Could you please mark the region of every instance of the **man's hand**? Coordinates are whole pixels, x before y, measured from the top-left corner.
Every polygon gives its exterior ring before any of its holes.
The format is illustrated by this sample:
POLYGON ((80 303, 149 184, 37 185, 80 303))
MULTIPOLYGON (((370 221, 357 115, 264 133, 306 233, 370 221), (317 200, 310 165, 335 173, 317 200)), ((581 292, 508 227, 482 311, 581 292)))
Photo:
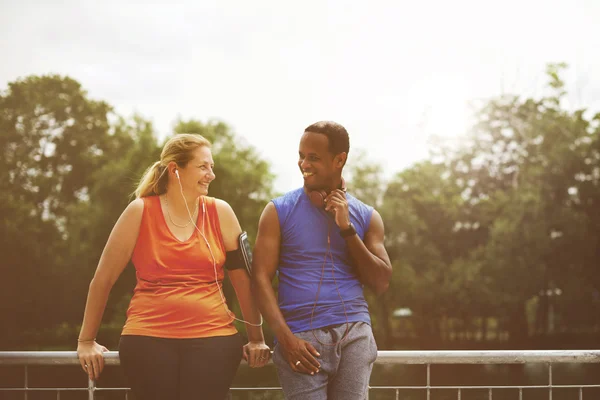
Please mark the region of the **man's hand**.
POLYGON ((308 342, 293 336, 292 340, 287 342, 286 344, 281 343, 281 350, 283 355, 292 369, 296 372, 313 375, 319 372, 320 364, 315 357, 319 357, 320 355, 316 349, 308 342))
POLYGON ((329 212, 333 212, 335 217, 335 221, 337 225, 341 230, 345 230, 350 226, 350 222, 348 204, 345 194, 341 189, 334 190, 326 197, 325 202, 326 203, 325 210, 329 212))

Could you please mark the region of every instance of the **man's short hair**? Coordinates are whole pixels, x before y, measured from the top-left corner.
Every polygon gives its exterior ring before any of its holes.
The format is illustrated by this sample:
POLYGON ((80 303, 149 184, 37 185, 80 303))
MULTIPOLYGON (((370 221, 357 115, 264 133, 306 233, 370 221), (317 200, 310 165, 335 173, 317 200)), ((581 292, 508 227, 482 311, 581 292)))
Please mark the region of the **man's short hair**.
POLYGON ((307 132, 318 133, 327 136, 329 144, 329 151, 335 155, 344 152, 347 154, 349 153, 349 136, 347 130, 341 125, 332 121, 319 121, 308 126, 304 131, 307 132))

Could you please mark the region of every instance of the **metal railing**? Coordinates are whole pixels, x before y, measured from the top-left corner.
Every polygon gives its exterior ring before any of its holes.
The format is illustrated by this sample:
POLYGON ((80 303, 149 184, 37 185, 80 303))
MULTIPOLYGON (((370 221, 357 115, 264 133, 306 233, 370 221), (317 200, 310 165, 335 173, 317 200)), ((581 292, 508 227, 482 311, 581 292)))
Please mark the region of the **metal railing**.
MULTIPOLYGON (((424 365, 426 376, 425 385, 379 386, 370 386, 369 392, 392 391, 395 395, 395 399, 399 400, 401 391, 421 390, 425 392, 427 400, 431 400, 432 392, 438 390, 455 391, 455 398, 460 399, 466 391, 486 389, 488 400, 493 400, 495 391, 511 389, 518 393, 518 399, 523 400, 525 389, 542 389, 547 391, 549 400, 553 400, 553 392, 560 389, 576 389, 577 395, 576 399, 583 400, 589 398, 584 396, 586 390, 600 387, 600 375, 594 375, 597 382, 586 384, 557 384, 553 379, 553 364, 600 364, 600 350, 535 351, 379 351, 375 365, 424 365), (484 364, 491 365, 535 364, 547 366, 547 383, 532 385, 441 385, 432 383, 432 365, 450 365, 484 364)), ((3 392, 22 392, 26 400, 28 393, 43 391, 56 393, 56 398, 60 400, 61 393, 72 391, 87 392, 88 399, 93 400, 96 391, 124 391, 124 399, 128 398, 129 388, 113 388, 97 387, 93 380, 88 380, 88 387, 72 388, 29 387, 29 366, 67 366, 80 365, 75 351, 37 351, 11 352, 0 352, 0 367, 9 366, 24 366, 24 387, 0 387, 0 398, 3 392)), ((281 390, 277 387, 234 387, 231 392, 246 391, 266 391, 281 390)), ((119 365, 118 352, 113 351, 105 353, 105 365, 110 366, 119 365)))

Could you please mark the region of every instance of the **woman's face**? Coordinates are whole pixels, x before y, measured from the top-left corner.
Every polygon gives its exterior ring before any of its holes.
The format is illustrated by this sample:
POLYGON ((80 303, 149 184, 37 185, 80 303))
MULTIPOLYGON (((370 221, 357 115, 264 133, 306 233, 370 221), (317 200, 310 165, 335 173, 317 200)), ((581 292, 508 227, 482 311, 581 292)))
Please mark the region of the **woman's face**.
POLYGON ((207 195, 208 193, 209 184, 215 179, 215 175, 213 171, 214 167, 214 163, 210 148, 206 146, 202 146, 193 151, 193 157, 184 168, 178 168, 179 173, 179 177, 183 190, 186 195, 201 196, 207 195))

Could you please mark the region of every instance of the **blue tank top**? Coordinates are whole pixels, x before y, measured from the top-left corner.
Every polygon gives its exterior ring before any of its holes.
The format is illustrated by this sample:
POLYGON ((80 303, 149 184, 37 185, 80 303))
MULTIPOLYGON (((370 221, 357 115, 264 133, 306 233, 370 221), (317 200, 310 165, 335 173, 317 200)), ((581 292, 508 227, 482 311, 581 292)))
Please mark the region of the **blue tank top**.
MULTIPOLYGON (((363 293, 363 287, 353 269, 353 261, 348 251, 346 242, 339 234, 339 228, 330 214, 314 206, 302 187, 272 200, 278 213, 281 235, 280 256, 278 270, 279 288, 278 299, 279 307, 291 331, 295 333, 346 323, 346 314, 348 322, 361 322, 371 323, 368 306, 363 293), (328 229, 330 241, 330 252, 328 252, 328 229), (319 283, 322 278, 322 282, 319 291, 319 283), (316 306, 310 322, 316 300, 316 306)), ((347 193, 350 217, 359 237, 363 240, 369 226, 373 209, 347 193)))

